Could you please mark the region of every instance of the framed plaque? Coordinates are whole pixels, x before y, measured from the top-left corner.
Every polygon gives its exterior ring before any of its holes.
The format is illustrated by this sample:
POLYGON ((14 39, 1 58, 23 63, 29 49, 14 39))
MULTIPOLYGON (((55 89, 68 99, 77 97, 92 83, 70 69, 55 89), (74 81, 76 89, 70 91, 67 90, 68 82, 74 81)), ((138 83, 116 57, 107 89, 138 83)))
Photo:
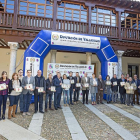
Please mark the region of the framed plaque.
POLYGON ((76 87, 81 87, 81 83, 76 83, 76 87))
POLYGON ((97 85, 97 81, 93 81, 93 85, 97 85))
POLYGON ((106 85, 111 85, 111 81, 106 81, 106 85))
POLYGON ((39 87, 38 90, 39 94, 40 93, 44 91, 44 88, 43 87, 39 87))
POLYGON ((16 92, 22 92, 22 87, 16 87, 16 92))
POLYGON ((89 87, 89 83, 85 83, 84 86, 85 87, 89 87))
POLYGON ((61 86, 62 88, 66 88, 66 84, 62 84, 61 86))
POLYGON ((73 83, 74 85, 74 80, 73 79, 70 81, 72 85, 73 83))
POLYGON ((4 83, 5 84, 0 84, 0 90, 5 90, 6 88, 6 84, 4 83))
POLYGON ((113 81, 113 85, 116 86, 117 84, 116 80, 114 83, 113 81))
POLYGON ((125 84, 125 82, 120 82, 121 86, 124 86, 125 84))
POLYGON ((33 89, 33 85, 32 84, 28 84, 26 85, 28 90, 33 89))
POLYGON ((51 91, 54 92, 56 91, 55 86, 51 86, 51 91))

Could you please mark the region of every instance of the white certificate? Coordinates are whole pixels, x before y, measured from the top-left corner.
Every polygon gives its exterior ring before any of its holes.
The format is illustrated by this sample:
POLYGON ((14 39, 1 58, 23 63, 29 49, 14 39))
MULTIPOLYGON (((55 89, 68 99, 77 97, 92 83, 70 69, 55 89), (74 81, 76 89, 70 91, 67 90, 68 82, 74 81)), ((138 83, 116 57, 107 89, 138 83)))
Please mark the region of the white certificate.
POLYGON ((81 87, 81 83, 76 83, 76 87, 81 87))
POLYGON ((106 85, 111 85, 111 81, 106 81, 106 85))
POLYGON ((54 92, 56 91, 55 86, 51 86, 51 91, 54 92))
POLYGON ((117 82, 113 82, 113 85, 116 86, 117 84, 117 82))
POLYGON ((39 87, 38 90, 39 94, 40 93, 44 91, 44 88, 43 87, 39 87))
POLYGON ((22 92, 22 87, 16 87, 16 92, 22 92))
POLYGON ((61 86, 62 88, 66 88, 66 84, 62 84, 61 86))
POLYGON ((134 89, 133 86, 129 86, 128 88, 129 90, 133 90, 134 89))
POLYGON ((97 85, 97 81, 93 81, 93 85, 97 85))
POLYGON ((125 84, 125 82, 120 82, 121 86, 124 86, 125 84))
POLYGON ((69 83, 68 85, 67 83, 65 86, 66 89, 69 89, 70 87, 69 83))
POLYGON ((0 84, 0 90, 5 90, 6 88, 6 84, 4 83, 5 84, 0 84))
POLYGON ((89 87, 89 83, 85 83, 84 86, 85 87, 89 87))
POLYGON ((69 81, 72 83, 70 84, 74 84, 74 80, 69 81))
POLYGON ((33 85, 32 84, 28 84, 26 85, 28 90, 33 89, 33 85))

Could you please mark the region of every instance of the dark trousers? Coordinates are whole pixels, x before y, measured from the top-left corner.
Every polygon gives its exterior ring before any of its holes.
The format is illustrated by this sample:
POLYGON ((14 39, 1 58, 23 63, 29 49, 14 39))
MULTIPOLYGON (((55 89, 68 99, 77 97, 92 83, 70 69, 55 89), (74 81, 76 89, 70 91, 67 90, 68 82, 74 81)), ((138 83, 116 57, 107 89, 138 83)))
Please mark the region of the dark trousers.
POLYGON ((39 111, 43 111, 43 93, 38 93, 40 94, 36 93, 34 95, 34 99, 35 111, 38 111, 38 97, 39 99, 39 111))
POLYGON ((75 90, 74 93, 74 102, 78 101, 79 99, 79 90, 75 90))
POLYGON ((133 105, 133 94, 127 94, 127 105, 131 105, 129 104, 133 105))
POLYGON ((19 100, 19 94, 18 96, 10 95, 9 94, 10 105, 9 106, 17 105, 19 100))
POLYGON ((55 92, 54 95, 54 107, 56 108, 60 107, 61 95, 61 93, 59 93, 55 92))
POLYGON ((24 110, 22 111, 27 112, 29 111, 29 109, 30 103, 32 95, 31 93, 30 95, 29 91, 27 94, 23 94, 23 98, 24 110))
POLYGON ((85 103, 85 94, 86 96, 86 103, 88 103, 88 98, 89 90, 85 89, 87 90, 82 90, 83 98, 83 103, 85 103))
POLYGON ((72 100, 73 90, 74 89, 70 88, 70 104, 72 104, 72 100))
POLYGON ((135 95, 136 97, 136 103, 139 104, 139 95, 138 90, 136 90, 134 91, 133 100, 134 105, 135 103, 135 95))
POLYGON ((52 95, 54 94, 46 94, 45 105, 45 109, 47 109, 48 100, 49 98, 49 108, 51 108, 52 100, 52 95))
POLYGON ((126 93, 122 93, 124 94, 120 94, 120 98, 121 104, 125 104, 126 97, 126 93))
POLYGON ((96 96, 97 103, 100 103, 98 102, 102 103, 103 99, 103 90, 98 90, 98 92, 96 96), (99 102, 99 98, 100 96, 100 100, 99 102))
POLYGON ((0 95, 0 117, 1 115, 1 107, 3 103, 3 114, 5 115, 6 106, 7 98, 8 94, 4 95, 0 95))

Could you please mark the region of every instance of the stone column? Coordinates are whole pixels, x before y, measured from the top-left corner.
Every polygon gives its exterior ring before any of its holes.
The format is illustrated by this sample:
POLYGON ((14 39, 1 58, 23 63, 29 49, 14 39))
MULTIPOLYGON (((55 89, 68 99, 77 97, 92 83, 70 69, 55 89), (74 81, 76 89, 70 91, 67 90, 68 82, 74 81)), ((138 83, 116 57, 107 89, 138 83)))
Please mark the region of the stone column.
POLYGON ((56 56, 57 50, 52 50, 50 51, 51 55, 51 63, 56 63, 56 56))
POLYGON ((122 70, 122 56, 124 52, 124 51, 119 50, 115 52, 117 53, 116 54, 118 58, 118 78, 121 78, 122 70))
POLYGON ((10 60, 9 73, 9 78, 11 79, 12 78, 12 74, 16 71, 16 62, 17 52, 18 46, 19 46, 17 42, 8 42, 8 46, 10 47, 10 60))
POLYGON ((92 55, 92 53, 87 52, 86 55, 86 61, 87 65, 91 65, 92 55))

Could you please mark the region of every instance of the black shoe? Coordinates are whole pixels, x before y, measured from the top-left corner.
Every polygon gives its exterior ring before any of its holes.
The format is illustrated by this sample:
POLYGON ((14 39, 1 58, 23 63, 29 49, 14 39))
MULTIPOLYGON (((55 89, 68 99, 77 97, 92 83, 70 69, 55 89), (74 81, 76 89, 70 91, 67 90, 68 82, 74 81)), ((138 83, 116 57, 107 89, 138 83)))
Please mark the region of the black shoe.
POLYGON ((131 106, 134 106, 134 104, 131 104, 131 106))
POLYGON ((103 102, 100 103, 103 104, 103 102))
POLYGON ((57 107, 60 109, 62 109, 62 107, 57 107))
POLYGON ((89 102, 85 103, 88 104, 88 103, 89 102))
POLYGON ((83 103, 84 105, 84 102, 83 103))
POLYGON ((99 104, 99 102, 96 103, 99 104))
POLYGON ((55 110, 58 110, 56 107, 55 110))
POLYGON ((5 119, 5 115, 3 113, 2 118, 4 121, 5 119))
POLYGON ((72 102, 71 105, 74 105, 72 102))
POLYGON ((37 113, 37 111, 33 112, 36 113, 37 113))
POLYGON ((41 113, 45 113, 43 111, 39 111, 41 113))
POLYGON ((109 102, 106 103, 109 104, 109 102))

